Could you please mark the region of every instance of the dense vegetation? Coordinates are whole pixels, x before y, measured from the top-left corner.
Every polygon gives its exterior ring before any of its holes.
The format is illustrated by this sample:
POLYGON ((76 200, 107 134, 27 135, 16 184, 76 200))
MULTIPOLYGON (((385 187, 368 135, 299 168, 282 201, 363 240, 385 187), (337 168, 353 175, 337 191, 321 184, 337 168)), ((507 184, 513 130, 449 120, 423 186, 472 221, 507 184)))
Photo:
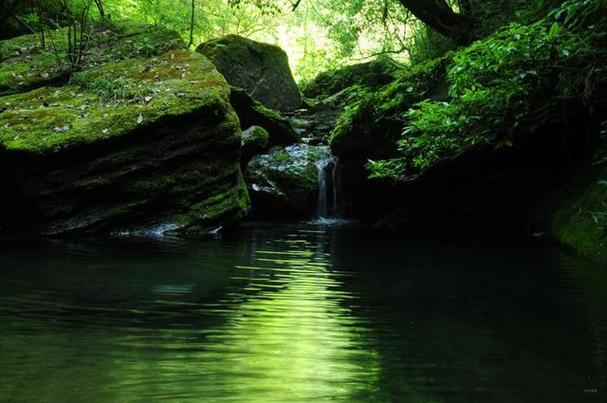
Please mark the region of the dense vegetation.
MULTIPOLYGON (((397 113, 405 125, 397 145, 403 157, 386 161, 370 161, 370 168, 372 176, 386 176, 400 179, 414 176, 441 160, 474 146, 492 144, 496 147, 512 147, 525 124, 538 124, 538 118, 547 120, 554 114, 558 114, 572 102, 588 104, 602 101, 599 77, 605 73, 607 21, 607 7, 603 2, 576 1, 567 3, 549 13, 547 17, 531 24, 512 23, 489 37, 445 56, 449 60, 444 73, 436 71, 439 61, 433 61, 425 64, 381 90, 379 100, 374 92, 363 96, 367 108, 375 108, 378 115, 384 117, 386 113, 397 113), (444 100, 430 100, 425 97, 431 77, 438 77, 445 74, 449 92, 444 100), (421 77, 421 84, 416 82, 424 72, 430 73, 429 77, 421 77)), ((356 117, 344 116, 345 124, 356 117)))
MULTIPOLYGON (((302 166, 313 169, 318 152, 287 153, 269 147, 286 146, 302 141, 295 133, 305 133, 310 144, 329 144, 342 163, 344 189, 353 191, 351 202, 382 216, 375 194, 382 191, 392 212, 411 204, 410 195, 404 196, 403 186, 424 185, 414 192, 421 207, 433 205, 427 201, 445 200, 440 209, 433 208, 420 215, 416 207, 417 222, 430 215, 440 220, 446 210, 461 209, 446 198, 426 190, 452 183, 458 173, 467 184, 458 190, 458 203, 467 204, 481 192, 491 204, 522 204, 511 195, 518 190, 531 201, 538 199, 532 188, 541 188, 550 194, 544 226, 559 240, 595 258, 607 240, 605 165, 607 38, 607 4, 600 0, 271 0, 131 0, 4 0, 0 14, 1 38, 14 38, 0 43, 0 93, 2 103, 0 140, 4 150, 45 154, 119 137, 182 115, 209 115, 196 108, 209 102, 195 88, 221 87, 221 113, 229 121, 235 108, 242 130, 262 126, 244 136, 242 160, 225 161, 231 174, 229 194, 237 194, 235 208, 242 217, 249 203, 243 195, 239 166, 245 171, 250 160, 260 164, 259 171, 247 174, 261 184, 270 176, 265 155, 277 157, 288 173, 301 162, 288 160, 310 154, 302 166), (515 170, 531 172, 528 178, 510 176, 499 196, 486 196, 484 185, 515 170), (213 68, 201 66, 201 56, 192 54, 194 49, 210 59, 232 88, 228 99, 226 82, 202 80, 213 68), (256 75, 279 66, 283 74, 267 76, 256 75), (288 61, 292 67, 300 92, 290 75, 288 61), (281 47, 263 45, 248 39, 257 39, 281 47), (246 136, 265 132, 262 140, 246 136)), ((282 189, 275 190, 285 209, 294 204, 288 195, 297 181, 288 176, 282 189)), ((230 123, 230 159, 238 158, 235 122, 230 123)), ((306 182, 306 202, 296 210, 308 212, 315 190, 311 180, 306 182)), ((183 184, 167 176, 165 181, 183 190, 183 184)))

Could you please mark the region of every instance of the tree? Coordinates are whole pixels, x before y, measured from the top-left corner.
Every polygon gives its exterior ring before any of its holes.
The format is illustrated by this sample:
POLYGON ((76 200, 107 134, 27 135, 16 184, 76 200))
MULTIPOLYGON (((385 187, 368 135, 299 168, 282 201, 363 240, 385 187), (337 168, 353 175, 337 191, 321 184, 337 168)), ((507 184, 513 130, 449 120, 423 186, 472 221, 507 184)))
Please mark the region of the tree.
POLYGON ((194 35, 195 15, 195 0, 191 0, 191 15, 189 31, 189 37, 188 48, 192 46, 193 44, 194 39, 193 35, 194 35))
MULTIPOLYGON (((463 14, 456 13, 446 0, 397 0, 421 21, 433 29, 461 44, 465 44, 471 40, 471 23, 468 17, 463 14)), ((469 8, 469 3, 464 0, 462 8, 465 10, 469 8)))
MULTIPOLYGON (((429 27, 461 44, 465 44, 472 39, 471 30, 472 26, 469 17, 464 14, 456 13, 446 0, 397 0, 401 5, 407 9, 421 21, 429 27)), ((458 0, 461 10, 470 11, 470 4, 469 0, 458 0)), ((300 4, 302 0, 297 0, 291 4, 294 11, 300 4)))
POLYGON ((101 19, 105 19, 105 12, 103 4, 103 0, 93 0, 97 8, 100 15, 101 19))

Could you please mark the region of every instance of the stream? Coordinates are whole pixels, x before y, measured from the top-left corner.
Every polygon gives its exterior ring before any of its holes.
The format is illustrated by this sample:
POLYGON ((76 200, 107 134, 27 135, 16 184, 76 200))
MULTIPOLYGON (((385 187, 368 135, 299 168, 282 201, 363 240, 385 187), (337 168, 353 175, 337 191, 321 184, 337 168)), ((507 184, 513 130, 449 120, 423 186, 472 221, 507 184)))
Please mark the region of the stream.
POLYGON ((328 401, 351 402, 561 402, 604 401, 607 384, 607 273, 604 268, 568 255, 541 240, 455 233, 434 236, 378 231, 347 225, 268 225, 244 227, 217 237, 193 241, 133 238, 85 242, 54 241, 0 246, 0 402, 143 402, 158 401, 307 402, 328 401))

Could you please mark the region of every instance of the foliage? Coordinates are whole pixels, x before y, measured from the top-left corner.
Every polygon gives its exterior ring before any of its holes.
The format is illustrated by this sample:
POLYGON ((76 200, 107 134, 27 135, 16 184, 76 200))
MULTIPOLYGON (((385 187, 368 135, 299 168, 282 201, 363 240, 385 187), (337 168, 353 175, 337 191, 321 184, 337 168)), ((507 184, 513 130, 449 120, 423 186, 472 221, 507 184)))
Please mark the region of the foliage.
POLYGON ((607 261, 606 247, 607 243, 607 169, 603 168, 599 175, 593 178, 593 182, 575 190, 562 201, 552 223, 552 230, 560 242, 590 258, 602 261, 607 261))
POLYGON ((404 67, 384 54, 371 61, 366 63, 355 64, 347 66, 334 70, 326 71, 320 74, 313 80, 303 87, 302 93, 306 96, 312 98, 325 98, 347 88, 357 85, 369 88, 378 88, 392 81, 396 78, 396 72, 404 67))
MULTIPOLYGON (((0 42, 0 95, 10 94, 52 83, 68 81, 74 70, 67 57, 70 50, 68 38, 70 32, 68 27, 46 32, 47 41, 44 45, 40 44, 36 33, 0 42)), ((116 61, 143 56, 147 57, 163 53, 170 49, 184 48, 184 44, 174 32, 126 21, 119 23, 102 22, 97 24, 87 31, 86 46, 79 58, 78 66, 81 70, 116 61)))
POLYGON ((529 25, 514 23, 495 34, 455 53, 452 63, 448 70, 449 101, 425 100, 414 105, 405 115, 406 126, 398 143, 400 160, 390 162, 389 169, 378 163, 369 163, 372 176, 405 179, 414 177, 441 160, 478 145, 489 144, 494 147, 511 147, 517 142, 517 134, 541 103, 556 102, 564 98, 574 98, 587 102, 593 93, 593 75, 605 71, 606 56, 604 44, 606 29, 606 4, 597 0, 578 0, 566 2, 544 19, 529 25))
POLYGON ((354 86, 349 89, 349 98, 344 111, 339 118, 331 136, 331 146, 338 154, 345 149, 352 147, 347 143, 355 143, 363 148, 378 146, 380 136, 389 136, 389 127, 391 122, 404 120, 404 115, 410 105, 431 96, 443 80, 445 68, 449 60, 449 56, 414 65, 409 68, 404 68, 394 73, 396 78, 390 83, 379 88, 354 86))

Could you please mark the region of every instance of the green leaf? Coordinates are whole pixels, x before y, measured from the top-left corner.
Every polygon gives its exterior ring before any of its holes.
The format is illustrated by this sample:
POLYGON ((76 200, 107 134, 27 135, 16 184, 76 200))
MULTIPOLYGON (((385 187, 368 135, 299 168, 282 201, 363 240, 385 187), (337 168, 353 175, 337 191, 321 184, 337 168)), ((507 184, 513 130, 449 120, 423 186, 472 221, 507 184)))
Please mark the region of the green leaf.
POLYGON ((561 31, 562 30, 560 25, 559 24, 555 22, 556 23, 552 24, 551 28, 548 34, 548 38, 551 39, 555 38, 561 31))

